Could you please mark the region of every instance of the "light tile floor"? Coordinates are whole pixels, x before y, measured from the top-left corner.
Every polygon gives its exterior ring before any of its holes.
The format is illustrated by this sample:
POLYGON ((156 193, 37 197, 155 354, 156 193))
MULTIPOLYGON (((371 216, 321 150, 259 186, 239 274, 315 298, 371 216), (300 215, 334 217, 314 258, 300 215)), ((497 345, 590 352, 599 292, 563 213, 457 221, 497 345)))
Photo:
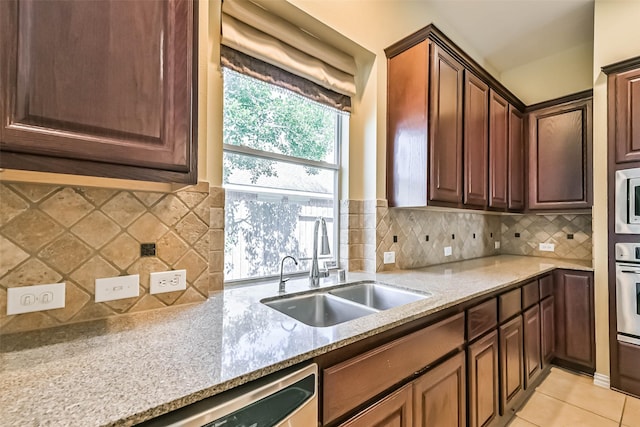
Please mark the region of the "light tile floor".
POLYGON ((626 427, 640 427, 640 400, 630 396, 594 385, 592 378, 571 373, 554 367, 546 378, 535 390, 533 394, 525 404, 516 414, 509 427, 626 427))

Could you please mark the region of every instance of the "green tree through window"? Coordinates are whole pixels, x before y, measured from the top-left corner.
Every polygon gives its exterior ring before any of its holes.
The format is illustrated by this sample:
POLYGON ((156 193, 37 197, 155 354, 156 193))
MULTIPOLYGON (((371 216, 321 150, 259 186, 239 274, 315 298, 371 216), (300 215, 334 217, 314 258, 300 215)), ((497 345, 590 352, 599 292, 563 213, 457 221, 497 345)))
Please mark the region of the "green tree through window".
MULTIPOLYGON (((334 225, 337 175, 338 132, 341 113, 280 88, 226 69, 224 73, 224 136, 223 183, 226 189, 225 216, 225 280, 242 279, 275 275, 279 270, 279 261, 282 256, 291 254, 302 260, 297 269, 308 270, 312 244, 312 226, 316 216, 323 216, 328 219, 330 226, 334 225)), ((335 259, 337 248, 333 247, 331 258, 335 259)))

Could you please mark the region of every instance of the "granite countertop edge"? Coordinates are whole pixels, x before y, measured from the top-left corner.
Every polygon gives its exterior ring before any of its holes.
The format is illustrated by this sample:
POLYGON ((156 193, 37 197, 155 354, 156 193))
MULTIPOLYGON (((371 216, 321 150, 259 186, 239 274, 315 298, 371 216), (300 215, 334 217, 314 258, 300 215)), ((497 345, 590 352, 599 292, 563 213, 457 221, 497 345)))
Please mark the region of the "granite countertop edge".
MULTIPOLYGON (((252 367, 250 362, 246 368, 236 368, 224 348, 202 349, 203 343, 192 343, 197 348, 196 357, 204 358, 203 367, 212 360, 227 369, 229 373, 214 375, 181 390, 172 391, 170 383, 163 391, 165 395, 145 403, 135 402, 134 396, 124 396, 130 406, 121 403, 122 410, 106 411, 102 418, 97 416, 95 425, 118 426, 134 425, 210 397, 366 338, 457 305, 498 291, 559 268, 587 271, 593 271, 590 263, 581 261, 501 255, 500 256, 463 261, 413 270, 398 270, 374 274, 361 272, 348 273, 348 282, 371 280, 420 291, 426 290, 436 294, 432 301, 411 303, 402 310, 390 309, 376 314, 365 322, 359 319, 329 328, 319 328, 333 334, 325 343, 300 345, 300 352, 293 351, 280 357, 267 358, 252 367), (442 289, 459 279, 470 288, 447 297, 442 289), (521 265, 533 265, 528 272, 508 271, 521 265), (435 281, 444 282, 436 286, 435 281), (474 280, 481 285, 474 286, 474 280)), ((39 330, 30 334, 32 346, 20 348, 25 334, 0 335, 0 364, 0 372, 14 374, 7 385, 0 374, 0 385, 8 391, 7 395, 26 394, 15 408, 0 409, 0 417, 26 425, 35 424, 51 413, 51 408, 42 410, 35 418, 26 419, 19 414, 24 413, 29 391, 15 389, 16 385, 25 381, 26 367, 29 362, 44 365, 50 364, 45 353, 47 347, 56 349, 51 356, 80 347, 107 346, 111 337, 128 333, 135 334, 141 328, 148 328, 152 334, 163 329, 156 322, 171 325, 194 320, 189 318, 219 309, 223 311, 218 332, 207 335, 207 325, 202 326, 192 339, 212 337, 220 339, 219 347, 223 347, 226 335, 231 333, 225 323, 234 324, 226 310, 233 311, 238 304, 239 310, 254 311, 261 317, 266 317, 267 327, 277 329, 278 322, 282 325, 282 315, 259 303, 260 299, 278 296, 272 290, 278 284, 266 284, 226 290, 211 296, 209 301, 190 308, 180 307, 136 314, 126 318, 105 321, 98 324, 70 325, 51 335, 39 330), (28 361, 21 363, 18 359, 24 355, 28 361)), ((291 280, 290 293, 309 291, 306 279, 291 280)), ((42 389, 42 399, 51 399, 49 388, 43 383, 31 380, 26 383, 42 389)), ((71 423, 83 420, 85 409, 65 420, 71 423)), ((301 326, 300 336, 305 339, 314 328, 301 326)), ((185 375, 185 382, 193 381, 199 372, 195 368, 192 376, 185 375)), ((335 282, 328 281, 320 287, 337 286, 335 282)), ((60 380, 69 388, 72 377, 67 382, 60 380)), ((51 425, 57 425, 55 416, 51 425)), ((37 396, 39 390, 31 390, 37 396)), ((73 377, 78 372, 70 372, 73 377)))

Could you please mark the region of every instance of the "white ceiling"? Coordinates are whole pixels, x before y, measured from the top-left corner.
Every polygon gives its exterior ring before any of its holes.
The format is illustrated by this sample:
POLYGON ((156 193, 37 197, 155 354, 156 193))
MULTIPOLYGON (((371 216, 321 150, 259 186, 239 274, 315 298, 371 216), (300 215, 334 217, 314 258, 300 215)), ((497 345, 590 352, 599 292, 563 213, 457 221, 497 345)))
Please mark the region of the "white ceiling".
POLYGON ((581 45, 593 43, 594 0, 428 0, 433 9, 454 28, 459 35, 464 38, 487 63, 500 73, 581 45))

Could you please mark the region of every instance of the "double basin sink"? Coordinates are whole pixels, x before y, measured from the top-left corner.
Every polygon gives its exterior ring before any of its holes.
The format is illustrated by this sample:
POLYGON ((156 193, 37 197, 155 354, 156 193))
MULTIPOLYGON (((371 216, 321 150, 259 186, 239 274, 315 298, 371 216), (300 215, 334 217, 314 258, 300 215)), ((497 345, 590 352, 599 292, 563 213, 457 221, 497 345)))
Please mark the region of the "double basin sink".
POLYGON ((430 297, 430 293, 416 292, 398 288, 376 282, 360 282, 342 286, 318 290, 317 292, 265 299, 262 303, 305 324, 315 327, 326 327, 331 326, 385 310, 428 298, 430 297))

